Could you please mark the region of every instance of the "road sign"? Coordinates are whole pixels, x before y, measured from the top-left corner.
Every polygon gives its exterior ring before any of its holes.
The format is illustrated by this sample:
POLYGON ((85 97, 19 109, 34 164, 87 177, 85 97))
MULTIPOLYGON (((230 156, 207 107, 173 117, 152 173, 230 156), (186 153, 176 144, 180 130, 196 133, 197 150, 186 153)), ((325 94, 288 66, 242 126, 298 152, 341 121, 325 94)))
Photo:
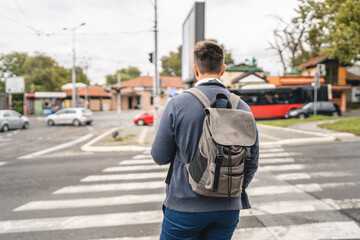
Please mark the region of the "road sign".
POLYGON ((25 89, 24 77, 8 77, 10 78, 6 78, 6 88, 5 86, 6 93, 11 94, 20 94, 24 93, 25 89))
POLYGON ((318 64, 316 65, 317 71, 316 71, 319 75, 320 76, 325 76, 326 74, 326 65, 324 64, 318 64))

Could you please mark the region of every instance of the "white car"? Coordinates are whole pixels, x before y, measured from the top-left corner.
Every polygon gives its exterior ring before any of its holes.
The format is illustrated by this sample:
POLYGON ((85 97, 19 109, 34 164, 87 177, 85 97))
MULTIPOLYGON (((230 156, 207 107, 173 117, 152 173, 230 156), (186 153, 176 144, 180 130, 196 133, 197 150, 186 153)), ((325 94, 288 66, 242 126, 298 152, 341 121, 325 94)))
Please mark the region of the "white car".
POLYGON ((93 119, 92 115, 94 114, 90 111, 90 110, 82 108, 65 108, 67 109, 62 109, 57 112, 54 114, 47 116, 46 121, 48 126, 53 126, 57 124, 71 124, 75 126, 84 125, 89 125, 92 123, 93 119))
POLYGON ((29 119, 26 117, 15 111, 11 110, 0 110, 0 131, 4 131, 5 132, 9 130, 10 129, 21 129, 19 128, 27 129, 29 126, 29 119))

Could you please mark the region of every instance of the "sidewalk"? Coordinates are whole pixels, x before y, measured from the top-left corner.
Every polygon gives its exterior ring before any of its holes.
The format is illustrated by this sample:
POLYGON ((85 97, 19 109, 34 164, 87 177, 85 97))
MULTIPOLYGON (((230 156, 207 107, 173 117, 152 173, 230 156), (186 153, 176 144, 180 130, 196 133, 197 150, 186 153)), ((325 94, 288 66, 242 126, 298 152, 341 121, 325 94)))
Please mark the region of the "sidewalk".
POLYGON ((354 134, 342 132, 338 132, 336 131, 318 127, 319 124, 326 123, 331 123, 339 120, 325 120, 325 121, 305 122, 299 123, 292 125, 289 127, 290 129, 303 130, 319 133, 329 136, 333 137, 338 141, 360 141, 360 137, 354 135, 354 134))

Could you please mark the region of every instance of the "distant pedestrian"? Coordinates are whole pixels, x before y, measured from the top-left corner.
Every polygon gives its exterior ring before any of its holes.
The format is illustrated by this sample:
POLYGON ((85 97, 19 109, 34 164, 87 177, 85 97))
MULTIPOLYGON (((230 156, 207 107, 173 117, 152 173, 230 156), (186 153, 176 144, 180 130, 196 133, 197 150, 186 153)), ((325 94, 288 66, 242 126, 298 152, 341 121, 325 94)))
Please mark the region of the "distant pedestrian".
MULTIPOLYGON (((257 130, 254 138, 255 143, 248 149, 252 156, 244 162, 244 177, 241 195, 237 197, 212 197, 204 196, 194 192, 189 182, 189 176, 182 159, 190 162, 197 152, 198 144, 203 128, 203 122, 205 117, 204 106, 193 94, 183 93, 172 98, 167 104, 161 118, 158 130, 152 145, 151 154, 155 162, 160 165, 172 163, 173 170, 170 183, 166 187, 166 198, 163 205, 164 217, 160 239, 168 240, 173 239, 219 239, 223 240, 230 239, 239 221, 239 210, 250 208, 249 200, 245 191, 252 179, 258 167, 259 146, 257 130)), ((196 44, 194 51, 194 69, 197 80, 195 88, 201 90, 211 102, 220 92, 230 99, 230 93, 219 78, 225 73, 224 56, 224 51, 217 43, 209 41, 204 41, 196 44)), ((250 112, 249 106, 241 100, 237 105, 237 109, 250 112)))

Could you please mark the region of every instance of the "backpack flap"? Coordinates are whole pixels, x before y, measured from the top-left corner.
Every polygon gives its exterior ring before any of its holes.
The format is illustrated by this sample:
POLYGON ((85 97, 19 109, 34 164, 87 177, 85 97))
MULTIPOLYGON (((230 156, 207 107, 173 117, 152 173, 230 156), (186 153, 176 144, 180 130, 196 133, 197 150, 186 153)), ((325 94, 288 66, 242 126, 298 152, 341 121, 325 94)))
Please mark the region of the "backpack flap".
POLYGON ((218 144, 226 146, 231 146, 236 145, 240 146, 249 147, 255 144, 256 138, 256 134, 255 121, 251 112, 235 109, 217 108, 213 108, 209 107, 205 109, 205 112, 209 121, 209 130, 215 142, 218 144))

